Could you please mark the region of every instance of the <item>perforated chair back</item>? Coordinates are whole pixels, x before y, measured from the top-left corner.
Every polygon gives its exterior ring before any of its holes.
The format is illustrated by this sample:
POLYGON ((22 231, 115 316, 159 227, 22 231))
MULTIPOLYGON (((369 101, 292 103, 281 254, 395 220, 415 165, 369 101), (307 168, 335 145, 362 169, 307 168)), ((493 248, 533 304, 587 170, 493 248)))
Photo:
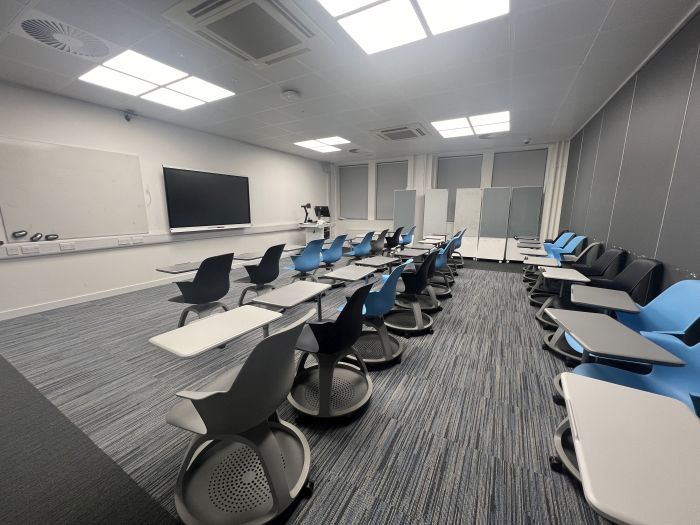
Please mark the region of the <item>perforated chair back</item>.
POLYGON ((402 234, 400 244, 403 246, 410 244, 413 242, 414 232, 416 227, 415 225, 410 227, 408 231, 406 233, 402 234))
POLYGON ((333 242, 329 248, 322 251, 322 261, 328 264, 336 262, 342 258, 342 251, 347 235, 340 235, 335 238, 333 242))
POLYGON ((385 241, 387 233, 388 233, 388 229, 384 229, 386 230, 381 231, 376 240, 371 241, 371 252, 376 253, 383 251, 385 245, 385 241))
POLYGON ((324 239, 316 239, 309 242, 300 255, 292 257, 295 270, 305 272, 313 270, 319 267, 321 260, 321 251, 324 243, 324 239))
POLYGON ((352 249, 347 255, 359 257, 369 255, 371 252, 371 244, 374 233, 375 232, 371 231, 367 232, 359 244, 355 245, 352 249))
POLYGON ((245 268, 249 275, 251 282, 255 284, 266 284, 275 280, 279 275, 279 264, 284 248, 285 244, 280 244, 268 248, 261 259, 259 265, 247 265, 245 268))
POLYGON ((612 280, 614 288, 625 291, 631 296, 634 301, 641 305, 645 305, 657 295, 660 287, 663 271, 663 266, 659 261, 651 259, 640 258, 633 261, 616 276, 612 280))
POLYGON ((198 269, 192 283, 177 283, 181 290, 185 302, 193 304, 202 304, 220 300, 228 293, 230 286, 230 273, 234 253, 229 253, 207 258, 203 261, 198 269))
POLYGON ((306 322, 315 315, 311 309, 307 314, 288 327, 262 340, 253 350, 239 371, 229 388, 204 399, 192 401, 207 429, 207 434, 236 434, 254 427, 269 418, 283 402, 292 387, 295 371, 294 353, 296 342, 306 322))
POLYGON ((404 227, 398 227, 392 236, 386 239, 386 247, 391 249, 396 247, 399 245, 401 238, 401 233, 404 227))
POLYGON ((380 290, 370 292, 365 302, 365 317, 380 317, 391 311, 394 305, 398 281, 400 277, 407 265, 412 264, 413 260, 411 259, 396 267, 390 274, 380 290))

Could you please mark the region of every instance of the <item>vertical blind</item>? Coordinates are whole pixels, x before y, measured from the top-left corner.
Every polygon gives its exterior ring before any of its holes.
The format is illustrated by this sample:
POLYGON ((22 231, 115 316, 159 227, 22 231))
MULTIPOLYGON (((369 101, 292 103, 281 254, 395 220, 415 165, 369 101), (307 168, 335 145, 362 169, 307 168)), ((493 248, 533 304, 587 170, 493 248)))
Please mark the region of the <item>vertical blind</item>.
POLYGON ((472 155, 470 156, 446 157, 438 158, 437 179, 436 188, 449 190, 448 199, 447 222, 454 222, 455 210, 456 188, 479 188, 481 184, 482 155, 472 155))
POLYGON ((354 166, 343 166, 339 167, 339 185, 340 207, 340 217, 347 219, 368 219, 368 165, 356 165, 354 166))
POLYGON ((406 190, 408 173, 408 161, 397 162, 379 163, 376 168, 376 219, 392 219, 394 214, 394 190, 406 190))

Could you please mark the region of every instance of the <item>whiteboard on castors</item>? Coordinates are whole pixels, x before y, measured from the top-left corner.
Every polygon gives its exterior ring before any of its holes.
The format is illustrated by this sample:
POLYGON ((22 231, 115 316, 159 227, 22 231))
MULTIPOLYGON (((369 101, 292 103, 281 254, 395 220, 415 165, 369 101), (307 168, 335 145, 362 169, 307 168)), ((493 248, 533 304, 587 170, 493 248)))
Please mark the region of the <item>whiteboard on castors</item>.
POLYGON ((423 235, 438 234, 445 234, 447 229, 447 217, 448 195, 448 189, 427 189, 425 196, 424 218, 423 231, 423 235))
POLYGON ((21 230, 28 231, 28 236, 16 241, 25 243, 34 233, 56 234, 62 239, 84 238, 148 233, 148 227, 139 161, 137 156, 55 144, 0 138, 0 209, 8 240, 12 240, 12 233, 21 230))

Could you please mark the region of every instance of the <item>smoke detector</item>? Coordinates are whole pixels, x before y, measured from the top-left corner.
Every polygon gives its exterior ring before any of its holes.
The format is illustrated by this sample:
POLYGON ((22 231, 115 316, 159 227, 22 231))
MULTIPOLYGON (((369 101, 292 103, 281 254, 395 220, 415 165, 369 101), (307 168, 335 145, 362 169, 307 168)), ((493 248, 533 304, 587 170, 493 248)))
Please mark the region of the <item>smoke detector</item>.
POLYGON ((12 32, 19 36, 30 39, 62 52, 94 60, 100 60, 110 55, 114 47, 98 37, 88 32, 32 9, 22 18, 12 32))
POLYGON ((292 89, 290 89, 282 91, 281 96, 283 99, 289 102, 296 102, 300 100, 301 100, 301 96, 300 92, 297 91, 292 89))

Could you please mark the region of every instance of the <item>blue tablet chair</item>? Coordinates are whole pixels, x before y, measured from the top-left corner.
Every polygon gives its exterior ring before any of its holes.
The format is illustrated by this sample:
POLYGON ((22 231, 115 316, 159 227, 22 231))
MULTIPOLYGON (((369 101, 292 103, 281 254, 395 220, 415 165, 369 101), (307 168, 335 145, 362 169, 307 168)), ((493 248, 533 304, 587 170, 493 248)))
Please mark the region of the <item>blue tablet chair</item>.
POLYGON ((321 263, 321 251, 324 243, 324 239, 316 239, 309 242, 302 252, 296 256, 290 256, 294 265, 290 268, 299 272, 293 276, 292 280, 300 279, 302 280, 309 279, 317 281, 313 274, 319 267, 321 263))
POLYGON ((341 235, 336 237, 328 249, 323 249, 321 253, 322 261, 326 269, 332 269, 335 263, 341 259, 343 254, 343 246, 348 235, 341 235))
POLYGON ((412 259, 396 267, 386 278, 381 288, 376 291, 371 291, 365 301, 364 310, 364 323, 370 326, 375 330, 364 330, 354 346, 367 365, 378 365, 393 362, 397 363, 401 361, 401 355, 404 349, 400 341, 389 334, 384 322, 384 316, 392 310, 394 305, 399 278, 407 265, 412 264, 412 259))
MULTIPOLYGON (((531 305, 536 306, 541 306, 549 297, 556 296, 559 292, 559 285, 552 287, 547 285, 544 281, 544 279, 538 279, 530 291, 528 297, 531 305)), ((563 256, 573 254, 587 241, 587 237, 583 236, 576 236, 569 241, 563 248, 551 248, 547 249, 548 256, 560 262, 561 263, 563 256)))
POLYGON ((674 398, 686 404, 695 413, 700 417, 700 343, 690 348, 676 337, 668 334, 647 332, 642 332, 642 335, 657 344, 686 362, 686 366, 675 366, 653 365, 651 372, 647 374, 641 374, 598 363, 586 363, 578 366, 573 370, 576 374, 674 398))
POLYGON ((452 237, 455 241, 453 247, 453 251, 448 262, 453 268, 455 274, 457 273, 456 270, 464 267, 464 262, 463 257, 459 250, 462 244, 462 238, 467 229, 463 229, 457 233, 452 237), (459 256, 459 261, 455 260, 455 255, 459 256))
POLYGON ((414 234, 414 233, 416 226, 412 226, 406 233, 402 234, 401 239, 399 244, 401 247, 405 247, 413 242, 414 234))
POLYGON ((354 261, 358 260, 364 257, 371 255, 371 248, 372 238, 375 232, 371 231, 366 233, 361 242, 353 246, 351 250, 346 254, 349 258, 348 265, 354 261))
POLYGON ((452 296, 450 286, 455 282, 453 270, 448 264, 457 238, 453 237, 444 247, 440 248, 436 259, 435 268, 436 275, 430 282, 435 294, 439 298, 448 298, 452 296))
MULTIPOLYGON (((661 332, 682 337, 693 327, 700 317, 700 280, 685 280, 677 283, 668 288, 645 306, 640 306, 640 313, 615 312, 616 318, 627 327, 637 332, 661 332)), ((563 337, 556 338, 555 334, 548 348, 568 358, 579 362, 584 349, 568 332, 564 332, 563 337)))

